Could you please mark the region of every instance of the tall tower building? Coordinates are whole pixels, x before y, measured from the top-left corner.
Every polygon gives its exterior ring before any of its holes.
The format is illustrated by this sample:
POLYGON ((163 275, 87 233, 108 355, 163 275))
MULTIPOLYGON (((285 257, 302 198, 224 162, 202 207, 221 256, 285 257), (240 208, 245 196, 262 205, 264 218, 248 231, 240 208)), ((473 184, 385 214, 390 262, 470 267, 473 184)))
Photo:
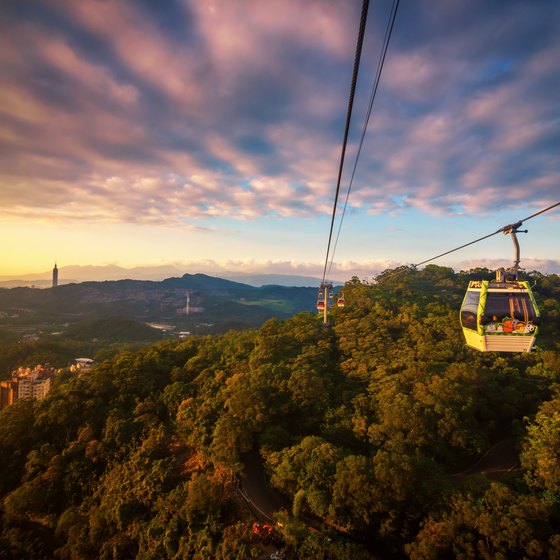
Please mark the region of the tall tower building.
POLYGON ((57 287, 58 285, 58 270, 56 262, 55 264, 52 273, 52 287, 57 287))

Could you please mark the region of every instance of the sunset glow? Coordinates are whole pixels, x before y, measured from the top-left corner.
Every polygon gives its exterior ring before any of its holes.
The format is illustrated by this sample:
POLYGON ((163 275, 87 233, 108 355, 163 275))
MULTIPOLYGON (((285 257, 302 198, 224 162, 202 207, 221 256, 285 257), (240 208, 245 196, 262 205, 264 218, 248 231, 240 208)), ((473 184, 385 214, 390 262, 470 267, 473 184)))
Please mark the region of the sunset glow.
MULTIPOLYGON (((360 2, 248 1, 244 2, 144 1, 39 2, 6 0, 0 11, 2 84, 0 90, 0 277, 47 271, 53 266, 118 264, 125 267, 177 263, 190 273, 210 267, 216 274, 234 267, 290 274, 321 275, 335 190, 360 12, 360 2)), ((401 4, 334 258, 333 277, 342 281, 353 275, 372 275, 389 266, 419 262, 523 218, 560 200, 560 4, 552 0, 503 2, 424 0, 401 4)), ((342 191, 343 204, 366 113, 391 3, 383 0, 370 8, 342 191)), ((559 273, 560 211, 556 210, 527 223, 529 234, 520 238, 524 268, 559 273)), ((498 237, 436 262, 459 269, 512 257, 511 241, 498 237)))

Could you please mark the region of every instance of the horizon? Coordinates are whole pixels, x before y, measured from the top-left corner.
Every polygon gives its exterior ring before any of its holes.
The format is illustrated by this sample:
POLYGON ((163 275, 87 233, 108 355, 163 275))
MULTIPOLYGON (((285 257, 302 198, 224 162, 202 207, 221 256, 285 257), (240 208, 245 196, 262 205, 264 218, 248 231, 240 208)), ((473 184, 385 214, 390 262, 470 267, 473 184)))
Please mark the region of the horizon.
MULTIPOLYGON (((242 13, 232 1, 216 5, 188 0, 167 3, 131 2, 54 3, 45 1, 5 0, 0 23, 3 38, 0 125, 0 233, 6 241, 0 250, 0 276, 34 273, 52 268, 55 261, 83 266, 116 263, 124 268, 190 263, 218 272, 229 268, 255 273, 323 275, 324 264, 332 259, 332 280, 371 276, 388 268, 421 262, 515 222, 558 202, 560 191, 560 109, 556 93, 560 88, 560 2, 514 0, 506 6, 497 0, 424 0, 400 5, 367 131, 363 127, 392 2, 385 0, 370 6, 334 229, 336 240, 326 254, 360 14, 359 2, 248 1, 242 13), (348 206, 338 235, 346 192, 348 206), (356 163, 361 134, 365 142, 356 163)), ((560 273, 560 210, 556 209, 526 223, 529 234, 520 237, 522 267, 560 273)), ((512 261, 512 242, 499 235, 433 262, 456 270, 512 261)))
MULTIPOLYGON (((254 272, 224 268, 217 268, 218 263, 205 263, 172 263, 131 267, 122 267, 115 263, 104 265, 75 265, 57 266, 59 275, 58 280, 59 285, 73 283, 127 280, 152 281, 161 281, 171 278, 200 274, 258 286, 266 284, 266 278, 276 278, 285 282, 279 285, 300 287, 304 286, 315 287, 321 283, 320 268, 298 271, 293 269, 268 271, 264 269, 254 272), (290 285, 289 280, 296 283, 290 285), (304 285, 304 281, 310 282, 304 285)), ((0 275, 0 284, 12 284, 8 287, 25 287, 34 282, 40 283, 42 288, 52 280, 52 269, 46 271, 8 275, 0 275)), ((354 270, 355 273, 345 277, 328 278, 340 286, 355 276, 363 281, 371 280, 381 273, 402 266, 396 265, 374 270, 354 270)), ((511 265, 510 261, 488 261, 464 262, 465 266, 458 269, 449 266, 455 273, 481 268, 492 270, 502 267, 507 268, 511 265)), ((558 274, 558 271, 544 270, 538 267, 521 267, 521 273, 536 271, 544 274, 558 274)), ((444 266, 437 263, 429 263, 438 266, 444 266)))

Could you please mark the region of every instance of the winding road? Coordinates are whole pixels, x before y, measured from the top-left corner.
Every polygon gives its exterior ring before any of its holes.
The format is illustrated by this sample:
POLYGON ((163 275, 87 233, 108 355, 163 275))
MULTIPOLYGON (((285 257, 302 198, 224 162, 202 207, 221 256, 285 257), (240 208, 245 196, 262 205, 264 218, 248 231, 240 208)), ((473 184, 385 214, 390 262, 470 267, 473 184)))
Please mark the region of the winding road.
POLYGON ((253 513, 261 522, 274 524, 273 513, 283 509, 290 509, 291 507, 288 501, 281 496, 268 485, 262 459, 256 448, 245 457, 244 462, 245 470, 240 482, 239 491, 253 513))
MULTIPOLYGON (((274 524, 273 513, 283 509, 291 510, 291 504, 268 485, 262 458, 256 448, 246 456, 244 462, 245 469, 240 481, 239 492, 257 519, 263 523, 274 524)), ((519 468, 518 443, 515 438, 509 437, 497 443, 487 450, 475 463, 465 470, 451 475, 454 480, 461 483, 470 476, 482 473, 489 477, 498 477, 519 468)))
POLYGON ((518 469, 519 467, 519 458, 518 443, 515 438, 509 437, 497 443, 487 450, 474 464, 464 471, 450 475, 455 479, 462 481, 469 476, 476 474, 484 474, 490 477, 498 477, 518 469))

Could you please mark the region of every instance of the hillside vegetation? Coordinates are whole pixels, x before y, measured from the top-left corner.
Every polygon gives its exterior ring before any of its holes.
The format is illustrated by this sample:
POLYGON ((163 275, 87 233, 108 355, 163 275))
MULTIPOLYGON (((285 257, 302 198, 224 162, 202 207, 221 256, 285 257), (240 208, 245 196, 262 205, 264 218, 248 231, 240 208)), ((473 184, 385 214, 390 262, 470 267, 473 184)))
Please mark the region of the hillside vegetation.
POLYGON ((67 284, 47 289, 22 288, 0 289, 0 328, 16 329, 20 332, 31 332, 39 326, 45 329, 55 326, 57 331, 65 330, 66 326, 106 319, 111 315, 141 322, 169 322, 179 330, 187 330, 199 334, 221 333, 233 328, 257 327, 271 317, 286 318, 296 313, 314 308, 313 296, 317 288, 297 288, 281 286, 265 286, 258 288, 244 284, 200 274, 186 274, 180 278, 170 278, 160 282, 150 281, 126 280, 67 284), (186 314, 187 296, 189 300, 189 315, 186 314))
POLYGON ((56 368, 65 368, 77 357, 90 357, 98 361, 112 357, 125 349, 136 350, 165 338, 165 333, 148 325, 120 317, 106 317, 108 318, 91 321, 85 321, 77 325, 71 326, 60 332, 49 333, 38 329, 37 340, 27 341, 14 331, 0 331, 0 380, 9 378, 11 372, 21 366, 32 367, 38 364, 47 364, 56 368))
POLYGON ((542 314, 542 327, 537 349, 530 354, 479 353, 464 346, 457 317, 467 280, 491 274, 486 269, 456 274, 452 270, 431 265, 420 271, 405 268, 385 273, 372 285, 353 279, 344 286, 345 307, 333 310, 329 328, 314 314, 304 312, 283 321, 272 319, 257 329, 159 343, 136 352, 123 352, 84 375, 62 374, 45 401, 19 401, 0 412, 0 493, 1 497, 0 558, 121 559, 256 559, 263 553, 249 535, 253 518, 235 489, 247 453, 258 450, 271 483, 294 507, 280 514, 287 559, 409 558, 416 560, 459 558, 560 558, 560 277, 531 273, 542 314), (467 469, 497 442, 509 441, 519 463, 497 465, 493 476, 467 469))

